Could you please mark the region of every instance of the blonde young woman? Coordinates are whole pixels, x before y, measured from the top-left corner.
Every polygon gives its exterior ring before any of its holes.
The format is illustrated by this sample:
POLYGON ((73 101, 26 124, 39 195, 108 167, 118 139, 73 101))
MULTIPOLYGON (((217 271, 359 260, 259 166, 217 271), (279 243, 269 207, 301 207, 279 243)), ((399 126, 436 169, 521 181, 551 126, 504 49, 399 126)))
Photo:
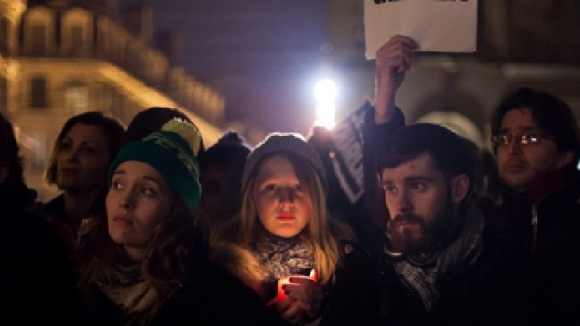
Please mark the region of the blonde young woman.
POLYGON ((339 295, 334 291, 339 280, 336 276, 344 266, 344 258, 354 253, 354 237, 351 230, 343 224, 329 217, 326 205, 325 171, 318 155, 301 135, 290 133, 272 133, 255 148, 247 158, 242 178, 243 203, 239 216, 212 235, 213 259, 234 272, 261 295, 265 303, 275 309, 283 319, 291 324, 300 324, 318 320, 332 295, 339 295))

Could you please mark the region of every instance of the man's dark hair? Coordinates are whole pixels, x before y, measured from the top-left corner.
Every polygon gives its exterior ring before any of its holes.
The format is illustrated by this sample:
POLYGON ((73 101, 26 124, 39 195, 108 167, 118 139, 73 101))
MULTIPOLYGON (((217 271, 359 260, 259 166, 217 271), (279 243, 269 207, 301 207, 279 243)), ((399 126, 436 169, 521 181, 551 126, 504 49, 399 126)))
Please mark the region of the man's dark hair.
MULTIPOLYGON (((555 137, 559 151, 573 151, 575 154, 574 165, 578 158, 578 151, 580 147, 580 135, 576 121, 571 109, 565 102, 553 95, 547 92, 537 91, 527 87, 522 87, 504 97, 492 113, 491 127, 492 135, 498 135, 500 131, 503 119, 510 110, 526 108, 530 109, 533 118, 540 129, 546 133, 555 137)), ((498 150, 494 147, 494 151, 498 150)))
POLYGON ((469 192, 471 193, 475 182, 474 178, 477 160, 477 155, 472 149, 474 145, 468 140, 459 136, 450 130, 440 125, 425 123, 419 123, 401 128, 385 141, 378 155, 377 162, 377 167, 379 175, 385 168, 394 168, 404 163, 414 159, 425 153, 432 156, 435 167, 441 172, 447 181, 456 176, 464 174, 468 177, 470 181, 469 192))

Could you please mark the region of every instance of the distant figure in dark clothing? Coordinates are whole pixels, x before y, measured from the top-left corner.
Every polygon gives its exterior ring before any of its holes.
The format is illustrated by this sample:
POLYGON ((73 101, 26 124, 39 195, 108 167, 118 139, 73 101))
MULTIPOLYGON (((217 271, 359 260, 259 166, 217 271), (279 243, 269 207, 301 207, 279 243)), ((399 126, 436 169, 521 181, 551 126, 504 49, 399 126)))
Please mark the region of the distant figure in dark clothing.
POLYGON ((11 123, 0 113, 0 302, 0 315, 5 324, 13 323, 21 325, 63 325, 72 324, 78 309, 72 265, 67 256, 66 246, 53 226, 40 217, 27 212, 28 198, 28 189, 23 178, 23 163, 18 153, 19 149, 11 123))
POLYGON ((241 186, 241 179, 245 161, 250 152, 251 148, 239 134, 232 130, 228 130, 222 135, 218 141, 199 156, 199 162, 201 171, 200 180, 203 191, 200 210, 198 211, 200 218, 207 222, 209 227, 216 224, 223 224, 229 220, 240 211, 242 199, 241 186))

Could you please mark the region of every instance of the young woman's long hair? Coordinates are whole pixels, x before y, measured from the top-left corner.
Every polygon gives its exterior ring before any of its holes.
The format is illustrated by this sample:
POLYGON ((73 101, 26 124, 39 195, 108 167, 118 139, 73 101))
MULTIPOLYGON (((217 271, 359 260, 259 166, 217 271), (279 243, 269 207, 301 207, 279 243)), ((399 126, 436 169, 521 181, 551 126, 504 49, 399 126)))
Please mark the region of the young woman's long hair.
MULTIPOLYGON (((311 199, 312 207, 311 214, 307 226, 303 232, 308 238, 314 249, 315 265, 318 271, 321 284, 332 282, 335 269, 340 255, 339 240, 343 239, 354 240, 354 235, 348 227, 335 219, 331 218, 327 209, 325 187, 320 178, 309 164, 299 157, 291 154, 275 154, 287 158, 293 166, 298 178, 305 186, 311 199)), ((214 249, 220 247, 224 242, 235 244, 246 250, 251 251, 261 232, 266 232, 259 219, 256 207, 256 200, 253 195, 253 190, 258 172, 263 160, 251 174, 248 183, 244 189, 241 212, 227 225, 212 237, 212 245, 214 249)), ((246 273, 242 278, 248 278, 253 273, 257 278, 262 277, 264 273, 258 274, 252 266, 259 265, 253 256, 245 254, 242 258, 232 260, 244 265, 236 267, 228 266, 229 270, 238 269, 237 275, 241 269, 246 273)), ((232 265, 231 261, 225 265, 232 265)))
MULTIPOLYGON (((193 220, 192 213, 178 195, 172 194, 173 201, 172 208, 167 218, 157 226, 148 245, 148 254, 141 264, 141 268, 144 279, 149 281, 162 293, 166 287, 189 281, 192 267, 191 255, 202 255, 206 250, 202 244, 193 220)), ((127 256, 122 245, 116 244, 108 234, 107 217, 105 213, 93 216, 86 220, 86 225, 81 229, 86 230, 79 238, 80 280, 79 287, 87 292, 94 281, 103 279, 109 267, 120 264, 128 264, 133 263, 127 256)))

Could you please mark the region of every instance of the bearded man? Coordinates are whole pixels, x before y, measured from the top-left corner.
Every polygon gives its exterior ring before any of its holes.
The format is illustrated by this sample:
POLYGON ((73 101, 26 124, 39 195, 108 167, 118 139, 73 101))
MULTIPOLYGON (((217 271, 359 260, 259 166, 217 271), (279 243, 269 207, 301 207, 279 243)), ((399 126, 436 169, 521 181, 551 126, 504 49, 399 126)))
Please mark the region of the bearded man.
POLYGON ((470 153, 467 141, 444 127, 432 124, 416 124, 401 128, 388 139, 378 157, 377 168, 389 216, 386 228, 386 242, 380 267, 384 288, 381 306, 383 325, 479 325, 487 323, 485 310, 486 264, 482 254, 483 250, 482 240, 484 225, 483 216, 469 198, 473 190, 476 157, 470 153))

